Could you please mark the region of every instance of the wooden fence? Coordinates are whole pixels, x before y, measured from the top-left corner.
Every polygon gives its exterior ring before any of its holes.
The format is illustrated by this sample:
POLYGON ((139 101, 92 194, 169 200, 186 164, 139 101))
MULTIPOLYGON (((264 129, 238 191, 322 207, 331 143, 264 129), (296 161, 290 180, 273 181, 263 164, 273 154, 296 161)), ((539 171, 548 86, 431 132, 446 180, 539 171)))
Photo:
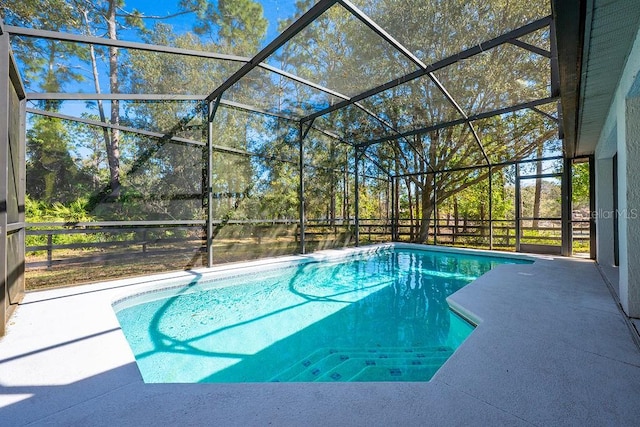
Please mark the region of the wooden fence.
MULTIPOLYGON (((109 222, 65 223, 27 223, 27 268, 38 268, 66 264, 78 264, 115 259, 130 259, 155 255, 170 254, 177 251, 190 251, 196 254, 206 254, 206 226, 204 221, 115 221, 109 222)), ((227 221, 214 221, 214 244, 228 249, 244 245, 270 245, 276 240, 290 243, 285 252, 296 253, 299 242, 299 222, 295 220, 231 220, 227 221)), ((449 220, 439 220, 437 227, 430 227, 428 243, 489 248, 490 225, 488 221, 473 221, 459 222, 457 227, 449 220)), ((309 220, 305 225, 305 240, 311 250, 355 245, 355 225, 353 220, 309 220)), ((390 220, 362 219, 359 223, 359 236, 362 244, 391 241, 392 224, 390 220)), ((560 223, 536 227, 522 227, 521 243, 561 244, 560 223)), ((516 241, 514 221, 495 220, 492 225, 494 248, 514 250, 516 241)), ((407 221, 402 220, 396 225, 399 241, 409 241, 414 238, 415 228, 407 221)), ((575 221, 573 242, 589 242, 588 221, 575 221)))

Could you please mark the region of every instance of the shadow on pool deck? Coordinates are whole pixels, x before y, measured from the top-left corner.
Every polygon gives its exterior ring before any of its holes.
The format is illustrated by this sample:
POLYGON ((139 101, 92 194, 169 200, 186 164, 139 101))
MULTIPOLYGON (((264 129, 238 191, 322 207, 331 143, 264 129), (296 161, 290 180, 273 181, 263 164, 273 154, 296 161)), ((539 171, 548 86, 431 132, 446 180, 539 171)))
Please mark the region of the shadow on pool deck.
POLYGON ((0 342, 0 420, 7 425, 43 424, 54 425, 266 425, 506 425, 637 425, 640 416, 640 352, 634 343, 626 323, 593 262, 561 258, 541 259, 532 265, 511 265, 498 267, 452 296, 451 301, 483 321, 429 383, 398 383, 144 384, 109 303, 122 295, 122 288, 92 293, 94 284, 81 291, 59 290, 28 294, 12 321, 8 334, 0 342))

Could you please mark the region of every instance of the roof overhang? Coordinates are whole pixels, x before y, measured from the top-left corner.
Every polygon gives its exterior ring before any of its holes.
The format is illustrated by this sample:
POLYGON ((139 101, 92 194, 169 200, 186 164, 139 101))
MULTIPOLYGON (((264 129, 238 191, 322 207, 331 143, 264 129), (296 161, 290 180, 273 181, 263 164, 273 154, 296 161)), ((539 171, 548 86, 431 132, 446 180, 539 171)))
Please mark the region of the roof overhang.
POLYGON ((568 157, 572 157, 593 154, 600 137, 626 62, 638 31, 640 20, 640 9, 636 0, 552 0, 553 14, 556 28, 561 89, 565 152, 568 157))
POLYGON ((576 151, 577 134, 578 134, 580 82, 582 62, 582 57, 584 13, 584 2, 577 0, 552 0, 552 14, 556 31, 558 63, 560 82, 561 106, 564 149, 566 157, 573 157, 576 151))

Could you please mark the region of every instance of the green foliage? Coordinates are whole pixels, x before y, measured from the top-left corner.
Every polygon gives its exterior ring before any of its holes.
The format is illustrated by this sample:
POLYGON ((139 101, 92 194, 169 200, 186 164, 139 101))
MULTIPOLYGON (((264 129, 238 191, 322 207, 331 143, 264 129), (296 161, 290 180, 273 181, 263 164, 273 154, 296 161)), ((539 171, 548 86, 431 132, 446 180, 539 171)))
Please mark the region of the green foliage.
MULTIPOLYGON (((21 63, 21 72, 26 86, 31 88, 34 93, 38 89, 54 92, 61 88, 66 84, 82 81, 84 77, 81 71, 72 63, 75 58, 85 60, 88 56, 88 48, 81 44, 31 38, 26 38, 13 46, 14 54, 21 63)), ((81 25, 81 17, 77 12, 77 6, 80 0, 0 0, 0 12, 6 24, 24 26, 30 26, 41 29, 57 31, 66 31, 76 29, 81 25)))
POLYGON ((572 195, 573 209, 588 209, 589 207, 589 163, 587 162, 574 164, 572 170, 572 195))
POLYGON ((27 195, 25 198, 25 209, 26 221, 31 223, 44 222, 88 222, 96 219, 86 212, 88 201, 86 198, 81 198, 71 201, 66 204, 59 202, 48 203, 41 200, 35 200, 31 197, 27 195))
POLYGON ((263 10, 262 5, 252 0, 219 0, 215 3, 190 0, 183 3, 191 3, 186 7, 192 7, 197 10, 197 19, 193 28, 195 33, 200 36, 209 36, 219 47, 218 51, 243 55, 250 55, 257 52, 257 48, 265 35, 268 24, 267 20, 263 17, 263 10))
MULTIPOLYGON (((32 121, 28 137, 29 195, 49 205, 60 202, 66 207, 81 195, 90 216, 100 219, 203 219, 205 210, 206 158, 202 148, 129 133, 38 118, 32 121)), ((488 168, 471 169, 486 164, 485 153, 492 163, 556 154, 559 150, 556 123, 548 117, 556 106, 551 104, 473 122, 473 128, 462 124, 371 146, 359 164, 360 172, 373 178, 360 180, 360 217, 387 216, 389 192, 385 171, 406 177, 400 186, 401 217, 416 219, 417 241, 424 241, 436 198, 440 214, 453 212, 470 219, 489 219, 488 168)), ((461 114, 442 92, 443 86, 468 116, 549 95, 549 59, 509 43, 388 90, 348 108, 317 119, 313 125, 337 133, 348 143, 354 144, 461 118, 461 114)), ((224 99, 281 114, 301 116, 416 70, 416 65, 390 47, 341 6, 336 4, 279 50, 269 63, 343 94, 329 99, 316 90, 258 68, 225 92, 224 99)), ((229 219, 289 219, 298 217, 298 125, 220 105, 213 124, 214 143, 218 148, 211 164, 214 217, 229 219)), ((179 34, 160 17, 149 27, 147 17, 136 10, 127 10, 125 1, 88 2, 76 0, 46 0, 48 15, 33 1, 0 0, 14 22, 21 20, 35 26, 101 35, 109 28, 112 39, 121 28, 136 29, 145 42, 188 49, 250 56, 259 50, 268 26, 260 4, 252 0, 181 0, 179 13, 194 13, 193 30, 179 34)), ((550 13, 548 3, 499 0, 488 3, 483 1, 356 0, 356 4, 427 65, 550 13)), ((239 67, 235 62, 120 49, 108 73, 112 92, 144 93, 208 94, 239 67)), ((355 154, 353 148, 312 129, 305 138, 305 210, 310 219, 353 217, 353 213, 355 154)), ((112 102, 110 122, 204 142, 208 123, 199 103, 188 102, 123 102, 112 102)), ((33 85, 47 91, 63 91, 83 76, 69 64, 79 59, 89 62, 88 47, 47 42, 26 46, 22 54, 33 85), (26 54, 29 46, 37 51, 31 60, 26 54)), ((513 217, 513 171, 496 166, 493 170, 493 218, 513 217)), ((541 30, 522 39, 547 49, 549 31, 541 30)), ((87 118, 107 121, 104 105, 96 103, 87 118)), ((96 61, 109 62, 109 49, 95 48, 96 61)), ((312 0, 297 1, 297 16, 313 4, 312 0)), ((56 112, 61 105, 50 102, 42 107, 56 112)), ((282 29, 292 20, 280 22, 282 29)))
MULTIPOLYGON (((25 198, 25 211, 26 221, 30 223, 67 223, 88 222, 96 220, 86 212, 88 200, 83 198, 79 198, 64 204, 60 202, 47 203, 41 200, 35 200, 27 195, 25 198)), ((52 244, 63 244, 86 243, 99 241, 99 235, 93 234, 57 234, 52 236, 52 244)), ((47 235, 30 235, 26 237, 26 246, 42 246, 47 244, 47 235)), ((39 255, 44 251, 36 251, 33 255, 39 255)), ((44 227, 33 227, 36 231, 44 227)))
MULTIPOLYGON (((561 218, 561 187, 559 179, 541 179, 540 209, 539 217, 554 218, 561 218)), ((533 184, 521 187, 522 207, 522 217, 533 217, 534 213, 533 208, 535 200, 535 186, 533 184)))
MULTIPOLYGON (((449 198, 457 197, 463 210, 469 215, 487 217, 488 213, 486 194, 487 169, 451 171, 486 164, 481 144, 493 163, 529 157, 544 145, 544 155, 556 154, 560 145, 553 142, 557 128, 554 122, 538 112, 524 110, 519 112, 474 122, 474 132, 466 125, 454 126, 397 140, 373 148, 374 156, 382 162, 389 157, 395 160, 387 167, 398 174, 411 174, 401 188, 401 198, 412 212, 404 211, 401 215, 422 219, 418 240, 425 241, 435 190, 438 203, 446 203, 449 198), (430 171, 446 171, 437 175, 437 185, 430 171)), ((434 73, 388 90, 361 102, 362 106, 384 118, 385 126, 356 108, 340 110, 319 121, 338 128, 346 139, 353 142, 364 142, 394 133, 389 128, 405 131, 458 119, 461 115, 439 88, 444 87, 466 114, 479 113, 530 100, 548 96, 550 63, 548 59, 511 45, 504 45, 463 61, 459 61, 434 73)), ((425 63, 430 64, 550 13, 548 2, 496 1, 450 1, 380 0, 373 2, 355 1, 371 18, 425 63)), ((415 70, 413 64, 381 42, 379 38, 338 6, 330 9, 286 45, 277 56, 284 69, 350 96, 415 70)), ((550 35, 545 30, 527 36, 528 43, 544 47, 550 35)), ((300 13, 309 7, 310 1, 297 2, 300 13)))
POLYGON ((47 203, 59 202, 66 203, 78 197, 79 194, 85 194, 90 180, 89 175, 76 163, 70 154, 70 137, 68 129, 58 120, 45 117, 38 117, 33 120, 31 128, 27 131, 27 182, 26 191, 32 197, 47 203))
POLYGON ((145 30, 144 17, 142 13, 135 9, 129 13, 125 18, 125 22, 128 27, 136 28, 143 31, 145 30))

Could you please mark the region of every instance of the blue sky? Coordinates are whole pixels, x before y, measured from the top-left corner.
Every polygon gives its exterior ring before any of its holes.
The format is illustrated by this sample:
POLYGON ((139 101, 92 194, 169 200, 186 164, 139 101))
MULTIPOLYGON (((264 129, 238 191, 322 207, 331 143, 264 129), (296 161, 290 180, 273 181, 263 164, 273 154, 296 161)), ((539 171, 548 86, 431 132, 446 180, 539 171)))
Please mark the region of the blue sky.
MULTIPOLYGON (((295 0, 256 0, 263 5, 264 15, 269 22, 269 26, 266 39, 265 44, 274 39, 278 34, 277 28, 279 19, 283 19, 292 16, 295 12, 295 0)), ((175 13, 177 9, 178 0, 161 1, 155 0, 125 0, 125 10, 131 10, 135 9, 147 15, 169 15, 175 13)), ((187 15, 167 21, 173 25, 177 32, 187 31, 191 29, 191 25, 192 15, 187 15)))
MULTIPOLYGON (((295 0, 255 0, 263 5, 264 15, 269 23, 267 34, 263 42, 263 46, 273 40, 278 34, 278 20, 289 18, 295 14, 295 0)), ((177 12, 179 0, 124 0, 124 10, 128 11, 137 10, 147 16, 162 16, 171 15, 177 12)), ((85 71, 86 80, 82 82, 70 82, 65 89, 71 92, 95 92, 88 64, 80 64, 85 71)), ((162 21, 173 26, 176 33, 191 31, 194 17, 192 13, 167 20, 162 21)), ((120 30, 118 36, 121 40, 140 41, 136 30, 120 30)), ((108 75, 104 68, 105 64, 101 61, 99 65, 102 90, 108 92, 108 75)), ((236 52, 236 54, 249 57, 258 52, 250 52, 244 53, 236 52)), ((149 20, 145 23, 150 27, 154 25, 154 20, 149 20)), ((70 108, 75 114, 80 105, 70 108)), ((29 88, 33 91, 38 91, 37 88, 29 88)))

